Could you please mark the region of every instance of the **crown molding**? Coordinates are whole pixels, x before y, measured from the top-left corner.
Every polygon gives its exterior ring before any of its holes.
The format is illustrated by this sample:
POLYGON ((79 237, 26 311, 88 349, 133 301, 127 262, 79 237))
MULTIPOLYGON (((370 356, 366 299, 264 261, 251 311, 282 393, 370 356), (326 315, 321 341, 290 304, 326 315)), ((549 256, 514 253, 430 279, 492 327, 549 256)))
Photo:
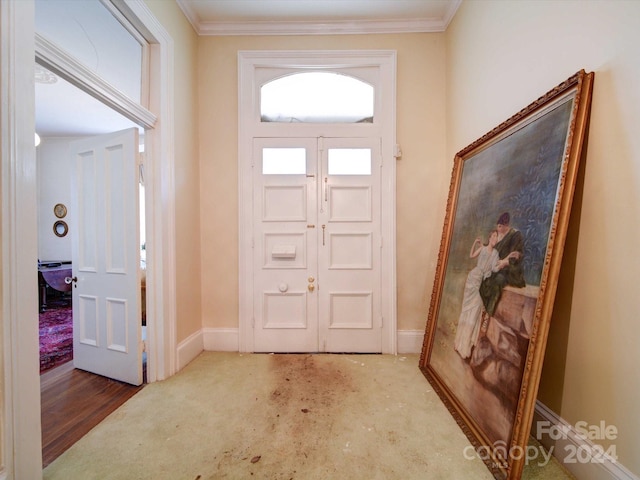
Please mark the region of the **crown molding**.
POLYGON ((196 32, 200 35, 199 30, 200 19, 195 11, 191 6, 191 5, 184 0, 175 0, 181 10, 196 32))
POLYGON ((323 35, 346 34, 378 34, 401 33, 432 32, 444 32, 442 21, 430 19, 415 19, 413 20, 391 20, 357 21, 309 22, 298 21, 294 22, 264 22, 260 21, 250 22, 225 23, 221 22, 203 22, 199 24, 196 31, 204 36, 271 35, 323 35))
POLYGON ((444 17, 438 18, 394 19, 339 21, 266 21, 224 22, 206 21, 201 20, 191 6, 184 0, 177 0, 178 4, 198 35, 209 36, 304 35, 366 34, 420 33, 444 32, 453 18, 462 1, 458 0, 451 1, 444 17))

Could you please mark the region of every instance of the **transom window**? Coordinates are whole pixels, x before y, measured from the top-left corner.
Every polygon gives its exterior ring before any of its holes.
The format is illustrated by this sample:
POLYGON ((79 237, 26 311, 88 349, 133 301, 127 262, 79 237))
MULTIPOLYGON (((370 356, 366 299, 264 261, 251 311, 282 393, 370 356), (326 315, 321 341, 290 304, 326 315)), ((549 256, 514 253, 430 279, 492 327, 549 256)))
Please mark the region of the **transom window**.
POLYGON ((325 72, 304 72, 286 76, 270 81, 261 87, 260 108, 262 122, 297 123, 372 123, 374 116, 374 89, 372 85, 353 77, 342 74, 325 72))

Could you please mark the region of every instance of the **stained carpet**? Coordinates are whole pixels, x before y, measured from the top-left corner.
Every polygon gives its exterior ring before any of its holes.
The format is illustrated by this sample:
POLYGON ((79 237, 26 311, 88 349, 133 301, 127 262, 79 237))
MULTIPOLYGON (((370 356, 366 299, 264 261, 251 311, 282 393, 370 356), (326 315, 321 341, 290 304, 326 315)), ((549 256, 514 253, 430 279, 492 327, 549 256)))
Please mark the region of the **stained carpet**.
MULTIPOLYGON (((207 480, 214 479, 325 480, 414 480, 492 479, 490 472, 476 455, 465 455, 470 449, 468 441, 418 368, 418 355, 270 355, 204 352, 175 376, 166 380, 149 384, 46 468, 43 475, 44 480, 93 479, 207 480)), ((544 466, 532 461, 526 468, 522 479, 555 480, 571 478, 554 459, 544 466)))
POLYGON ((40 374, 50 369, 69 361, 73 358, 73 339, 72 310, 71 306, 60 306, 40 313, 39 318, 40 364, 40 374))

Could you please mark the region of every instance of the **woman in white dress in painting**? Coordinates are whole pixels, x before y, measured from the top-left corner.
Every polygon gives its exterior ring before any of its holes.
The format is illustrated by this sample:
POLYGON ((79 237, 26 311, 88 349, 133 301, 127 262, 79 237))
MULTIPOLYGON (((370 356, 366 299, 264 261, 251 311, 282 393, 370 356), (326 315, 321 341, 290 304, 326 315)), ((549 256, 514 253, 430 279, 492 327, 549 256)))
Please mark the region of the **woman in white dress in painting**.
POLYGON ((499 258, 498 251, 494 248, 499 234, 494 230, 490 233, 487 245, 483 245, 480 238, 476 238, 470 250, 470 258, 478 257, 477 264, 469 273, 465 285, 461 313, 458 322, 454 345, 455 349, 463 359, 469 358, 479 336, 483 308, 483 303, 479 293, 479 288, 483 279, 489 277, 493 271, 497 271, 499 258))

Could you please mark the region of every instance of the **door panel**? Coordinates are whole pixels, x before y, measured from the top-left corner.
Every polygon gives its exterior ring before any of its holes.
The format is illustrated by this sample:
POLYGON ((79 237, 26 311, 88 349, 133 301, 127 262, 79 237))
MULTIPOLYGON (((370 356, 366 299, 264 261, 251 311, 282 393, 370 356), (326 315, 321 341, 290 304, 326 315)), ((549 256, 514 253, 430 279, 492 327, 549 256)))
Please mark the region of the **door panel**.
POLYGON ((254 146, 254 351, 283 352, 381 352, 380 277, 380 139, 272 138, 255 138, 254 146))
POLYGON ((380 217, 380 141, 375 138, 323 138, 321 166, 325 191, 319 222, 324 231, 322 251, 318 258, 321 283, 319 302, 320 340, 325 352, 381 352, 380 250, 381 244, 380 217))
POLYGON ((138 147, 138 129, 131 129, 120 132, 81 140, 71 143, 72 173, 73 183, 71 209, 75 214, 76 223, 70 227, 72 238, 72 266, 75 279, 73 293, 74 367, 136 385, 142 384, 142 355, 140 301, 138 214, 139 210, 137 153, 138 147))
POLYGON ((317 296, 315 292, 315 279, 317 267, 316 222, 316 186, 315 182, 316 140, 255 139, 254 144, 254 346, 255 352, 317 352, 317 296))

